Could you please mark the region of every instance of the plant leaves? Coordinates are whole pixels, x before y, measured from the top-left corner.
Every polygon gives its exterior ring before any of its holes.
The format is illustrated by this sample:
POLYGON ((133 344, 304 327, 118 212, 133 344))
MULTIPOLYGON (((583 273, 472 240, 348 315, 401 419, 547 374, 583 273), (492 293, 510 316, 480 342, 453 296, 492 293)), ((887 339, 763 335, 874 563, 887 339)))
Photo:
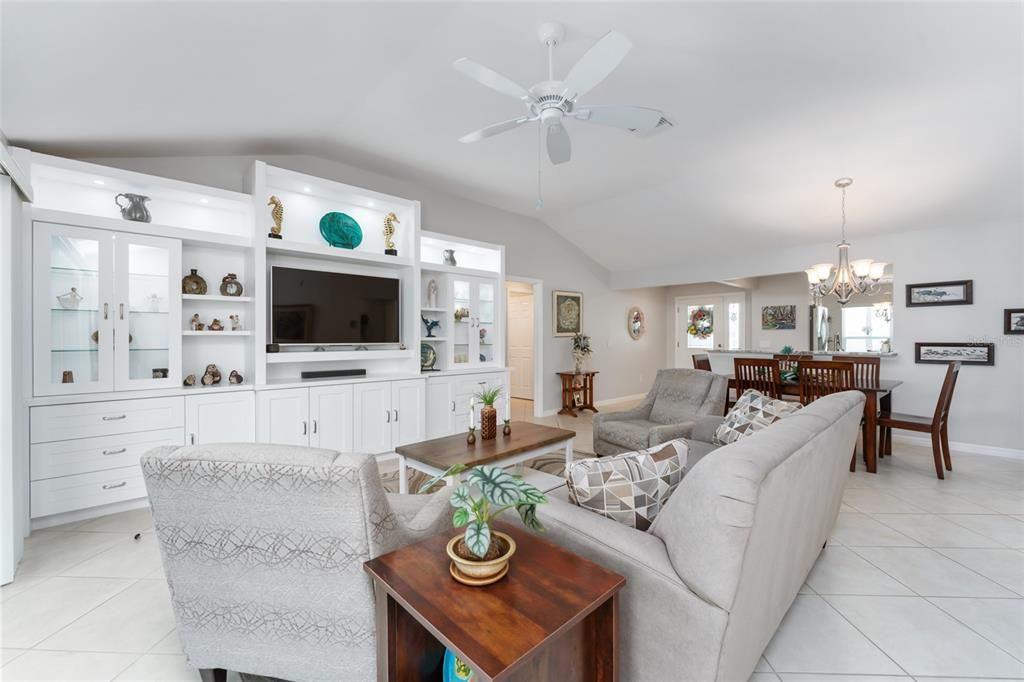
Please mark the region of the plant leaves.
POLYGON ((473 500, 467 486, 461 485, 454 490, 450 497, 450 505, 456 508, 460 508, 471 509, 473 506, 473 500))
POLYGON ((468 524, 470 520, 470 514, 468 508, 460 507, 454 511, 452 522, 455 528, 459 528, 468 524))
POLYGON ((518 504, 516 508, 524 525, 535 531, 542 531, 545 530, 537 517, 535 504, 518 504))
POLYGON ((543 504, 548 502, 546 496, 536 487, 522 480, 517 481, 521 495, 519 504, 543 504))
POLYGON ((447 470, 441 474, 432 478, 420 486, 418 493, 422 494, 428 492, 430 488, 439 482, 451 476, 455 476, 465 470, 466 466, 462 463, 458 463, 453 465, 447 470))
POLYGON ((473 554, 482 559, 486 554, 489 548, 491 540, 491 532, 488 525, 478 520, 473 520, 466 528, 464 539, 467 546, 473 554))
POLYGON ((513 505, 520 501, 521 490, 518 483, 511 474, 500 468, 486 465, 482 465, 472 469, 468 475, 469 481, 477 486, 485 497, 492 503, 500 506, 513 505))

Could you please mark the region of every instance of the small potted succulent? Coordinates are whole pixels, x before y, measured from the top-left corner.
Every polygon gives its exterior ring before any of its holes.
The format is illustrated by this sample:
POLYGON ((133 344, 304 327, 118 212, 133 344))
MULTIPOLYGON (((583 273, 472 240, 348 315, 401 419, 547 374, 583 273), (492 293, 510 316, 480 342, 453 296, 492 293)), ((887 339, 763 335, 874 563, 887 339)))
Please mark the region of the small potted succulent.
MULTIPOLYGON (((536 506, 549 501, 541 491, 518 476, 498 467, 482 465, 469 470, 466 482, 459 485, 451 494, 450 503, 453 508, 453 527, 466 529, 449 541, 446 550, 452 562, 452 574, 455 579, 468 585, 486 585, 497 581, 507 573, 509 561, 516 549, 515 541, 507 534, 491 529, 491 522, 507 510, 515 508, 525 526, 538 532, 544 530, 536 515, 536 506)), ((439 476, 425 483, 419 491, 425 491, 444 478, 458 475, 466 469, 464 464, 456 464, 439 476)))
POLYGON ((501 386, 494 387, 488 386, 483 388, 474 395, 474 399, 483 405, 480 411, 480 423, 481 436, 484 440, 493 439, 497 436, 497 412, 494 406, 496 402, 502 395, 502 390, 501 386))

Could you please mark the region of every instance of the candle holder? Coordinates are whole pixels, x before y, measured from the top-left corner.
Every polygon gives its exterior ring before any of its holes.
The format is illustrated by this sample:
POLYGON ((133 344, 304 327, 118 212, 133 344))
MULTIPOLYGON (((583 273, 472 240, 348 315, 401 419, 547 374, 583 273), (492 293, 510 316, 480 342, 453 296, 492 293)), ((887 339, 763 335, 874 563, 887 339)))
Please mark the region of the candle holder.
POLYGON ((511 427, 509 419, 505 419, 503 427, 503 435, 507 437, 511 435, 511 427))
POLYGON ((476 443, 476 431, 474 426, 470 426, 468 430, 467 440, 467 444, 472 445, 476 443))

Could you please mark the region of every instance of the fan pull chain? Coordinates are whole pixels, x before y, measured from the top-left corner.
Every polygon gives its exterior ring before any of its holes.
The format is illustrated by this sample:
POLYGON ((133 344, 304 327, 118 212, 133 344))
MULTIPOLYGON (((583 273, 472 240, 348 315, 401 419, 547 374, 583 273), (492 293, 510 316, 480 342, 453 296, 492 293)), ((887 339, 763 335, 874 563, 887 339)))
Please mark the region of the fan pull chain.
POLYGON ((542 134, 543 126, 538 123, 537 127, 538 133, 537 156, 537 193, 536 210, 539 211, 543 209, 542 184, 542 151, 543 139, 542 134))

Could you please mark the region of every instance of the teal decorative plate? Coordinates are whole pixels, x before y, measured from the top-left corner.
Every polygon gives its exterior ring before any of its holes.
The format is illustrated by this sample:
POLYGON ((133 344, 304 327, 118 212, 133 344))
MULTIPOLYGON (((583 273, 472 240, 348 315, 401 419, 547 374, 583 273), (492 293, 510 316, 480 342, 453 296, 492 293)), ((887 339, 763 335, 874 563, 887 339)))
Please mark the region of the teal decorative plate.
POLYGON ((354 249, 360 245, 363 237, 361 227, 352 217, 344 213, 336 212, 329 212, 322 217, 319 224, 320 233, 331 246, 349 249, 354 249))
POLYGON ((421 342, 421 370, 429 370, 433 369, 437 359, 437 354, 435 349, 429 343, 421 342))
POLYGON ((456 655, 450 649, 446 649, 443 664, 443 682, 472 682, 475 676, 472 670, 456 655))

